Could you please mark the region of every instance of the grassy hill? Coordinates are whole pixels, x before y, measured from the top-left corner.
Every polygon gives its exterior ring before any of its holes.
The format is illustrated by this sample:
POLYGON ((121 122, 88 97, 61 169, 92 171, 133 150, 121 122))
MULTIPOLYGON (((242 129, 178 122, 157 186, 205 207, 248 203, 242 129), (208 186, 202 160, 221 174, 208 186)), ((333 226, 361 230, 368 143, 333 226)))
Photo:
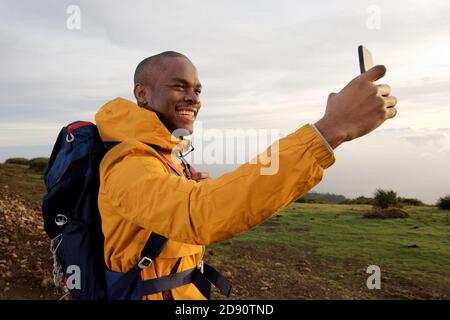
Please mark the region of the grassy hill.
POLYGON ((406 219, 381 220, 364 218, 362 214, 372 208, 366 205, 299 204, 295 203, 265 223, 224 243, 209 247, 207 259, 233 271, 238 284, 245 283, 245 298, 291 299, 308 298, 352 299, 357 298, 409 299, 450 298, 450 215, 433 207, 405 207, 410 216, 406 219), (369 290, 366 285, 368 275, 366 271, 369 265, 378 265, 381 270, 381 290, 369 290))
MULTIPOLYGON (((408 219, 368 219, 363 217, 364 213, 372 208, 368 205, 349 205, 294 203, 271 219, 251 230, 243 233, 228 241, 208 247, 205 259, 231 280, 234 289, 230 299, 450 299, 450 220, 449 213, 430 206, 402 208, 410 214, 408 219), (366 270, 369 265, 378 265, 381 270, 381 290, 369 290, 366 285, 367 276, 366 270)), ((17 211, 25 223, 16 225, 8 224, 4 213, 0 207, 0 241, 9 241, 1 243, 0 284, 0 297, 22 299, 55 299, 61 293, 53 289, 48 280, 51 269, 48 247, 48 240, 42 230, 42 222, 39 215, 40 200, 45 191, 41 176, 29 170, 26 165, 10 165, 0 164, 0 202, 5 205, 13 201, 15 207, 27 209, 17 211), (31 256, 43 265, 40 271, 17 268, 17 263, 31 256), (29 225, 36 226, 35 234, 29 225), (31 216, 36 223, 30 225, 31 216)), ((223 298, 214 291, 213 297, 218 300, 223 298)))

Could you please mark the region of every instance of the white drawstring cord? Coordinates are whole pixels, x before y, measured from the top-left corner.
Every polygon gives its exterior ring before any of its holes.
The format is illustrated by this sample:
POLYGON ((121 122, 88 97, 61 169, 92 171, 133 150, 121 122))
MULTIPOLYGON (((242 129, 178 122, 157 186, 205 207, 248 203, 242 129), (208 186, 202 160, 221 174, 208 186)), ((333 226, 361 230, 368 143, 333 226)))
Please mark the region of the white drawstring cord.
POLYGON ((63 300, 68 294, 69 296, 69 292, 65 294, 58 300, 63 300))
POLYGON ((62 266, 60 264, 56 255, 56 251, 57 251, 63 239, 62 234, 62 233, 55 237, 55 238, 51 239, 50 246, 50 250, 52 254, 53 260, 53 272, 52 270, 53 276, 53 280, 54 284, 56 287, 60 287, 61 282, 63 278, 62 266), (54 244, 58 238, 60 238, 58 243, 54 249, 54 244))

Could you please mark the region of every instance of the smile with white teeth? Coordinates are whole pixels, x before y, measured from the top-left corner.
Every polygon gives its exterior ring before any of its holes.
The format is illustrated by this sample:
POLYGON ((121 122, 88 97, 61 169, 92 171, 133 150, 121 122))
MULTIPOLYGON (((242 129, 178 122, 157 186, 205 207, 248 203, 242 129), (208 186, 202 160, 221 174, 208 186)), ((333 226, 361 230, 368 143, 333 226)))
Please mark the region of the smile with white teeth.
POLYGON ((178 115, 179 115, 184 118, 191 121, 195 120, 195 115, 194 111, 190 110, 180 110, 176 111, 178 115))

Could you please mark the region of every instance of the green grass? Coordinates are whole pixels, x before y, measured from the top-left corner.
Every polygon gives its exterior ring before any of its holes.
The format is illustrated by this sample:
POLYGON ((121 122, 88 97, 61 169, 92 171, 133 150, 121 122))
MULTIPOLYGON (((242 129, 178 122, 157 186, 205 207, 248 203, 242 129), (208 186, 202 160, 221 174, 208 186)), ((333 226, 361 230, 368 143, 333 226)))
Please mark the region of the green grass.
POLYGON ((441 285, 450 286, 450 225, 449 214, 434 207, 404 207, 411 217, 404 219, 368 219, 363 217, 364 212, 372 208, 368 205, 345 205, 299 204, 295 203, 266 222, 247 232, 242 233, 233 240, 269 246, 273 243, 280 243, 288 245, 309 248, 315 256, 323 258, 331 258, 340 260, 351 259, 357 259, 364 262, 368 265, 378 265, 383 270, 388 270, 397 276, 416 277, 441 285))
MULTIPOLYGON (((450 285, 450 211, 442 211, 434 207, 404 207, 410 217, 405 219, 368 219, 363 217, 364 213, 372 208, 368 205, 338 205, 295 203, 264 223, 227 241, 208 247, 208 252, 214 252, 213 258, 222 263, 225 268, 231 264, 241 267, 249 273, 262 270, 282 283, 288 279, 302 279, 301 287, 310 292, 323 285, 336 294, 335 298, 376 298, 376 293, 364 289, 366 276, 365 269, 370 265, 378 265, 387 280, 383 282, 387 298, 395 297, 408 298, 420 297, 427 298, 426 294, 433 290, 441 293, 441 297, 448 297, 450 285), (259 259, 257 255, 250 256, 252 247, 266 250, 277 256, 266 262, 267 254, 259 259), (311 262, 311 273, 306 273, 294 265, 305 260, 311 262), (236 252, 237 244, 244 244, 239 252, 236 252), (287 250, 279 253, 280 244, 287 250), (317 259, 310 259, 310 254, 317 259), (281 262, 282 266, 276 266, 281 262)), ((39 208, 45 189, 41 174, 37 174, 26 166, 0 164, 0 186, 8 185, 6 192, 19 195, 26 201, 39 208)), ((248 290, 256 294, 254 281, 258 281, 259 275, 247 284, 248 290)), ((240 276, 239 281, 244 283, 246 279, 241 273, 231 270, 240 276)), ((327 296, 319 292, 313 296, 321 298, 327 296)), ((255 250, 259 254, 265 250, 255 250)), ((297 297, 294 293, 291 297, 297 297)))

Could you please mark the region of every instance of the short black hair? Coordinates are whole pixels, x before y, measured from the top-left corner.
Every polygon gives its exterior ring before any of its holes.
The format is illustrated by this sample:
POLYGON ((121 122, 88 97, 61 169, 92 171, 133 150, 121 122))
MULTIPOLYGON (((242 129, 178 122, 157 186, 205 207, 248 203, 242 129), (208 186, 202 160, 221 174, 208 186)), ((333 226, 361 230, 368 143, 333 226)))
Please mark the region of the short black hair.
POLYGON ((141 61, 136 68, 134 76, 134 82, 135 86, 138 83, 145 85, 152 86, 158 75, 162 73, 165 70, 166 66, 164 59, 169 58, 185 58, 189 60, 186 56, 180 53, 173 51, 166 51, 161 53, 151 56, 141 61))

